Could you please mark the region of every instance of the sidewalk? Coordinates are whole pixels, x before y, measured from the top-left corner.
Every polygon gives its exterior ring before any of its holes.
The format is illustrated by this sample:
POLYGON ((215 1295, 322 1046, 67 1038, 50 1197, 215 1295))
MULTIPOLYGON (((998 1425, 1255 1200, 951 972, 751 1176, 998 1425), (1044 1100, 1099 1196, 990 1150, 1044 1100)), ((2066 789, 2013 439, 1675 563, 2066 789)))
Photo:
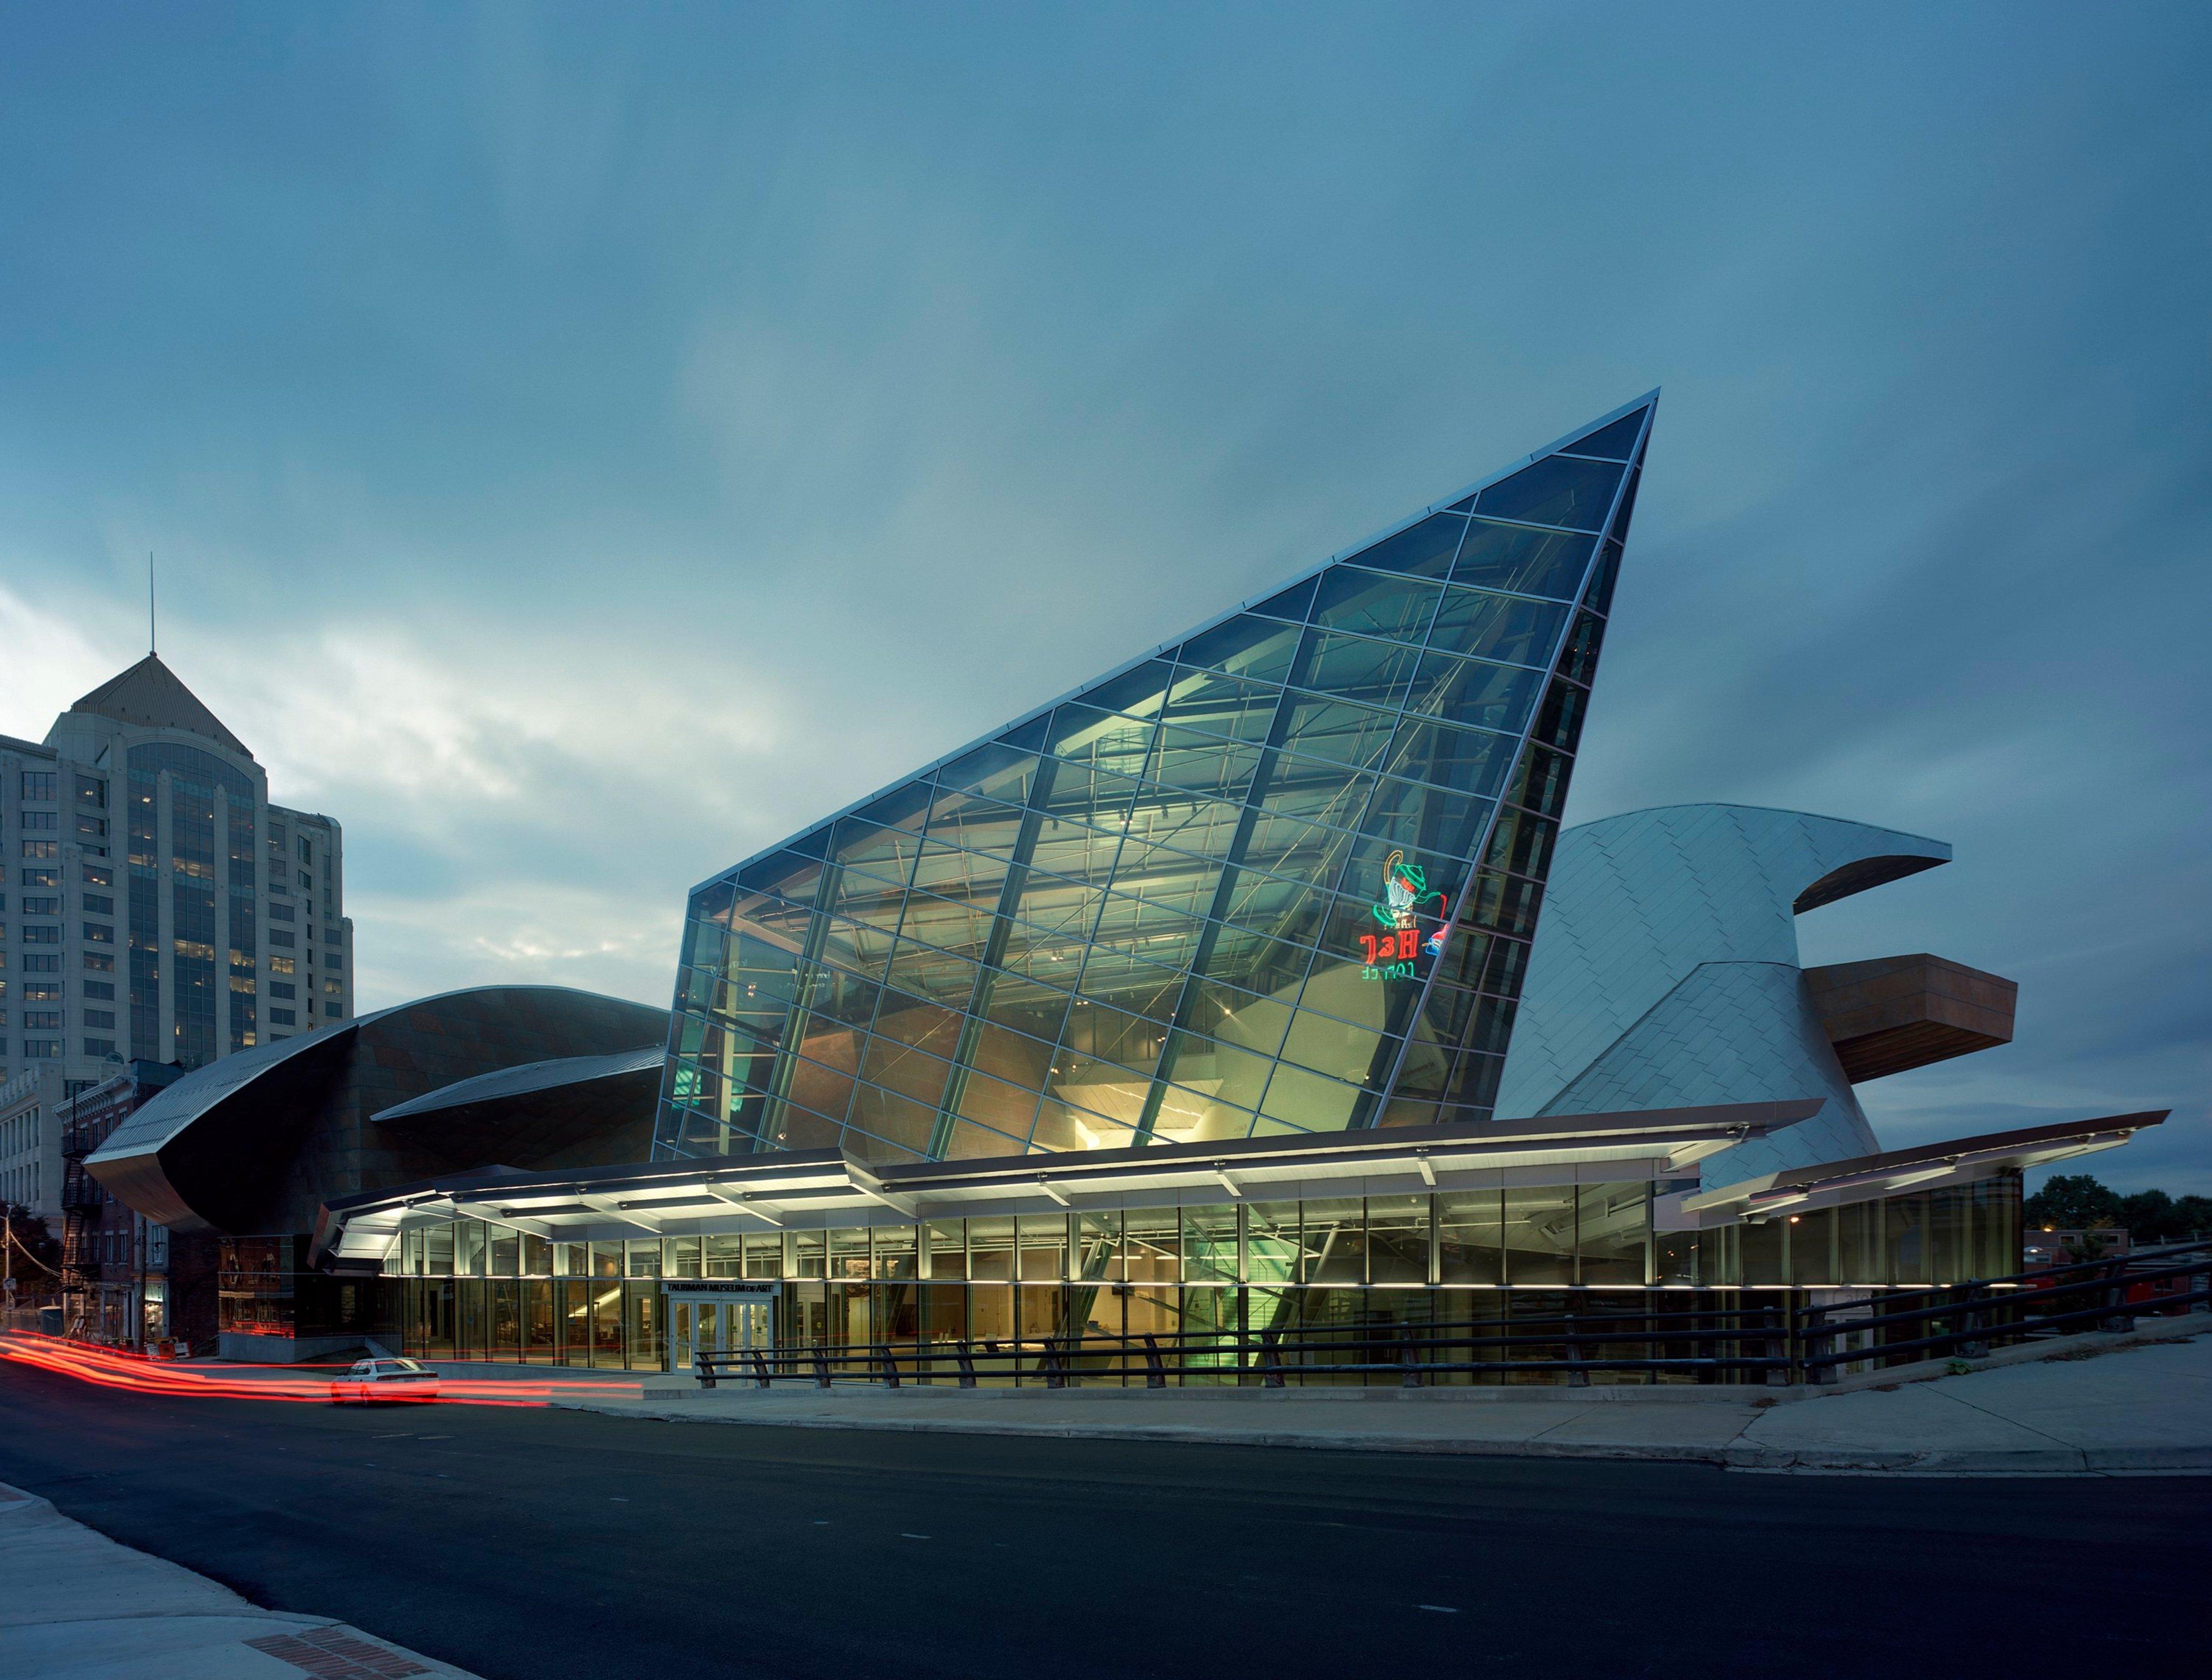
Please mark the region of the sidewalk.
POLYGON ((12 1586, 0 1599, 0 1672, 12 1680, 404 1680, 422 1675, 473 1680, 467 1671, 425 1658, 326 1618, 264 1611, 199 1574, 118 1543, 60 1514, 44 1499, 0 1483, 0 1573, 12 1586))
POLYGON ((1644 1387, 1435 1389, 996 1389, 841 1387, 825 1392, 798 1383, 765 1391, 726 1381, 711 1391, 662 1379, 635 1400, 564 1396, 555 1406, 635 1418, 795 1427, 1129 1440, 1473 1455, 1691 1461, 1756 1470, 1936 1472, 1955 1474, 2212 1473, 2212 1334, 2202 1315, 2153 1333, 2197 1332, 2191 1340, 2094 1336, 2069 1338, 2049 1356, 1921 1381, 1887 1382, 1848 1392, 1644 1387))

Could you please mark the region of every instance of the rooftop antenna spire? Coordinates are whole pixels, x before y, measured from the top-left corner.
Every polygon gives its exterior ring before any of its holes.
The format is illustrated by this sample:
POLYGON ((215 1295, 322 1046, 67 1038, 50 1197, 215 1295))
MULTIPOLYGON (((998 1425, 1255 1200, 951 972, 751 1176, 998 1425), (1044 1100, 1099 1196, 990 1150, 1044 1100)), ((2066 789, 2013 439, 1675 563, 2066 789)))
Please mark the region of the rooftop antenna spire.
POLYGON ((149 551, 149 658, 157 653, 157 625, 155 605, 155 561, 154 552, 149 551))

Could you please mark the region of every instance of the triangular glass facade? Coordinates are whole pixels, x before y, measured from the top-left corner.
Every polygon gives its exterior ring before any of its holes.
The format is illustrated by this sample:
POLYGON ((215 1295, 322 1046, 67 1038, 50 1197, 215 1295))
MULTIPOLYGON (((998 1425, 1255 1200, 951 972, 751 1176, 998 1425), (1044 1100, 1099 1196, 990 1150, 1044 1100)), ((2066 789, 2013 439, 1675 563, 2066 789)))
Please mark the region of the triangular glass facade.
POLYGON ((1246 606, 696 889, 690 905, 655 1153, 686 1157, 838 1147, 863 1161, 957 1159, 1486 1118, 1492 1110, 1656 402, 1650 397, 1261 600, 1246 606))

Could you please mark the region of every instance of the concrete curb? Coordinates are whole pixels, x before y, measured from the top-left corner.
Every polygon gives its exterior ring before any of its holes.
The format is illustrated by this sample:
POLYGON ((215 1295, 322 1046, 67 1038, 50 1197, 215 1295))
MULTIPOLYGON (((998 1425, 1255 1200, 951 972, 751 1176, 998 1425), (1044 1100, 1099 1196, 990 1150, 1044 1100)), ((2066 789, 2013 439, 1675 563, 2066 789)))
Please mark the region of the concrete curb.
POLYGON ((1727 1469, 1802 1472, 1864 1472, 2049 1476, 2122 1473, 2212 1474, 2212 1446, 2096 1449, 1868 1451, 1613 1441, 1486 1440, 1434 1436, 1405 1436, 1323 1429, 1285 1430, 1089 1421, 1048 1423, 938 1418, 810 1417, 781 1415, 757 1417, 644 1407, 622 1408, 562 1400, 555 1407, 663 1422, 708 1422, 754 1427, 1076 1440, 1107 1440, 1419 1455, 1706 1464, 1727 1469))

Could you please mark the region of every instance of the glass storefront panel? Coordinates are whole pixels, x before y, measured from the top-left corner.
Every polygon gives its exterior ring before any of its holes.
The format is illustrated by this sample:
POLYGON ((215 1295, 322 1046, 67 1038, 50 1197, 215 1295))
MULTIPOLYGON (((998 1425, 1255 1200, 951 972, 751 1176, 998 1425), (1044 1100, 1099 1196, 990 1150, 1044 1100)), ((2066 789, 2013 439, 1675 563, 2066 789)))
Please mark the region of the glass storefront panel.
POLYGON ((1016 1315, 1013 1285, 1008 1281, 975 1284, 968 1292, 972 1337, 979 1343, 1009 1341, 1015 1334, 1016 1315))
POLYGON ((428 1280, 409 1287, 415 1309, 410 1336, 414 1351, 428 1359, 448 1359, 453 1357, 456 1336, 455 1283, 450 1278, 428 1280))
POLYGON ((1924 1194, 1909 1194, 1886 1198, 1882 1204, 1887 1281, 1899 1285, 1925 1284, 1930 1281, 1927 1197, 1924 1194))
POLYGON ((1647 1184, 1637 1182, 1583 1185, 1577 1191, 1577 1236, 1579 1281, 1584 1285, 1643 1285, 1646 1277, 1650 1196, 1647 1184))
POLYGON ((1187 1207, 1182 1209, 1182 1276, 1187 1282, 1233 1284, 1238 1281, 1238 1210, 1234 1203, 1224 1205, 1187 1207))
POLYGON ((1305 1256, 1304 1275, 1310 1283, 1359 1286, 1365 1282, 1365 1251, 1363 1201, 1358 1197, 1306 1199, 1302 1207, 1302 1237, 1305 1256))
POLYGON ((1015 1221, 1012 1216, 996 1215, 972 1218, 966 1221, 971 1277, 979 1281, 1011 1282, 1015 1275, 1015 1221))
POLYGON ((1693 1232, 1663 1232, 1656 1233, 1654 1243, 1655 1256, 1654 1282, 1662 1285, 1696 1284, 1700 1281, 1698 1272, 1699 1235, 1693 1232))
POLYGON ((1173 1284, 1180 1279, 1180 1220, 1176 1208, 1127 1208, 1124 1214, 1123 1264, 1125 1276, 1130 1283, 1140 1285, 1173 1284))
POLYGON ((1019 1314, 1018 1334, 1025 1341, 1037 1341, 1062 1334, 1065 1292, 1054 1284, 1024 1284, 1014 1289, 1019 1314))
POLYGON ((550 1364, 554 1360, 556 1341, 556 1319, 554 1300, 555 1284, 550 1280, 537 1279, 522 1283, 523 1358, 530 1363, 550 1364))
POLYGON ((968 1275, 964 1222, 957 1220, 930 1222, 927 1227, 929 1252, 929 1275, 936 1279, 964 1279, 968 1275))
POLYGON ((1247 1211, 1246 1277, 1254 1285, 1293 1284, 1297 1282, 1301 1246, 1301 1204, 1294 1202, 1252 1203, 1247 1211))
POLYGON ((1564 1285, 1574 1281, 1576 1198, 1573 1188, 1565 1186, 1514 1187, 1504 1190, 1502 1220, 1507 1283, 1514 1285, 1564 1285))
POLYGON ((1442 1193, 1437 1199, 1440 1283, 1494 1285, 1503 1281, 1503 1195, 1498 1189, 1442 1193))
POLYGON ((595 1278, 590 1281, 591 1364, 600 1368, 621 1368, 624 1367, 623 1286, 620 1281, 595 1278))
POLYGON ((1884 1281, 1882 1249, 1881 1239, 1881 1204, 1877 1200, 1848 1204, 1835 1209, 1838 1257, 1838 1281, 1846 1284, 1872 1284, 1884 1281))
POLYGON ((1122 1276, 1120 1255, 1121 1217, 1118 1212, 1084 1212, 1076 1217, 1076 1245, 1072 1274, 1079 1279, 1120 1281, 1122 1276))
POLYGON ((1024 1282, 1056 1282, 1066 1275, 1067 1216, 1062 1214, 1021 1215, 1019 1221, 1019 1276, 1024 1282))
POLYGON ((826 1275, 826 1248, 824 1233, 818 1231, 798 1231, 788 1233, 787 1239, 787 1255, 792 1269, 791 1275, 803 1279, 823 1279, 826 1275))
POLYGON ((745 1234, 742 1239, 742 1269, 744 1278, 773 1280, 784 1276, 786 1242, 782 1233, 745 1234))
POLYGON ((879 1282, 873 1287, 871 1311, 877 1336, 890 1343, 908 1342, 917 1339, 921 1330, 919 1286, 908 1275, 908 1281, 889 1283, 879 1282))
POLYGON ((921 1293, 922 1334, 931 1341, 957 1342, 968 1337, 968 1289, 961 1284, 933 1283, 923 1286, 921 1293))
POLYGON ((2021 1269, 2021 1181, 2018 1173, 2008 1173, 1974 1184, 1972 1275, 1984 1279, 2016 1275, 2021 1269))
POLYGON ((831 1281, 827 1294, 830 1324, 828 1340, 833 1343, 866 1345, 874 1339, 872 1291, 865 1282, 831 1281))
POLYGON ((580 1276, 555 1281, 555 1289, 561 1328, 559 1354, 562 1365, 588 1367, 592 1362, 591 1353, 592 1342, 592 1295, 594 1286, 588 1278, 580 1276))
POLYGON ((1838 1265, 1838 1210, 1831 1208, 1814 1209, 1791 1216, 1789 1221, 1790 1282, 1804 1285, 1832 1284, 1842 1281, 1838 1265))
POLYGON ((1735 1228, 1739 1258, 1739 1282, 1747 1286, 1775 1285, 1786 1281, 1784 1255, 1787 1225, 1782 1220, 1771 1219, 1763 1222, 1747 1223, 1735 1228))
POLYGON ((489 1344, 487 1355, 495 1361, 514 1362, 522 1358, 521 1284, 507 1279, 496 1279, 490 1283, 489 1344))
POLYGON ((870 1233, 866 1227, 848 1227, 831 1230, 827 1233, 828 1276, 834 1282, 863 1281, 870 1276, 870 1233))
POLYGON ((1972 1193, 1970 1186, 1935 1190, 1928 1197, 1931 1281, 1948 1282, 1964 1279, 1970 1274, 1972 1193))
POLYGON ((630 1369, 653 1371, 663 1369, 666 1362, 665 1329, 664 1320, 664 1298, 658 1285, 633 1283, 626 1286, 627 1363, 630 1369))
POLYGON ((917 1275, 916 1244, 917 1228, 910 1226, 879 1226, 873 1228, 871 1250, 873 1276, 881 1279, 911 1279, 917 1275))
POLYGON ((479 1279, 469 1278, 459 1281, 459 1319, 455 1358, 465 1360, 481 1360, 486 1358, 488 1318, 484 1281, 479 1279))
POLYGON ((1371 1196, 1366 1199, 1366 1244, 1368 1251, 1368 1280, 1370 1284, 1425 1284, 1429 1280, 1430 1196, 1371 1196))

